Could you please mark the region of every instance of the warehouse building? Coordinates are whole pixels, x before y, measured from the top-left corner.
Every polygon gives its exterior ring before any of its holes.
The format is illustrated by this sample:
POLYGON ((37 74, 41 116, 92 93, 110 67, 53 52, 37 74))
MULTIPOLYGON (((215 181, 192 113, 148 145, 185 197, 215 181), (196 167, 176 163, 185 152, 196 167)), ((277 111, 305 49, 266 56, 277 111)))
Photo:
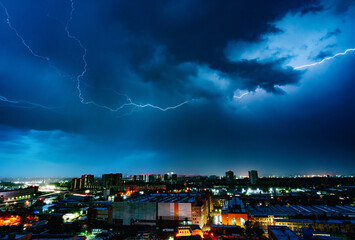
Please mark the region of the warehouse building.
POLYGON ((274 219, 274 225, 279 226, 284 226, 288 227, 292 230, 297 232, 301 232, 302 228, 305 228, 311 226, 314 230, 327 233, 343 233, 354 234, 355 232, 355 221, 353 220, 336 220, 332 219, 328 220, 321 220, 301 219, 274 219))
POLYGON ((21 188, 12 190, 4 191, 0 191, 0 202, 3 201, 5 202, 10 201, 14 201, 26 199, 29 199, 35 196, 38 192, 38 187, 36 186, 31 186, 33 187, 21 188))
POLYGON ((112 217, 114 223, 124 225, 165 225, 176 226, 183 222, 187 222, 191 224, 197 225, 202 228, 207 222, 207 220, 211 203, 209 195, 196 193, 192 194, 167 194, 164 193, 160 194, 150 194, 142 195, 130 198, 123 202, 113 202, 113 212, 112 217))

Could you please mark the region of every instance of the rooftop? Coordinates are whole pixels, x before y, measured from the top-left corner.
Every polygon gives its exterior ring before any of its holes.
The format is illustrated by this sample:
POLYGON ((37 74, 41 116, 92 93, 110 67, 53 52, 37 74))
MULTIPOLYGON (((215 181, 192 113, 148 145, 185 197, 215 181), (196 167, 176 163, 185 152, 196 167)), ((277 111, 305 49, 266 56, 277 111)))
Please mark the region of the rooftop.
POLYGON ((299 240, 299 237, 291 230, 287 227, 283 226, 269 226, 268 228, 269 236, 271 231, 275 236, 276 236, 278 240, 299 240))
POLYGON ((130 198, 125 201, 128 202, 156 202, 175 203, 193 203, 197 201, 197 199, 201 197, 201 195, 199 194, 172 194, 162 193, 160 194, 150 194, 142 195, 130 198))
POLYGON ((247 212, 243 202, 239 197, 234 196, 234 197, 230 199, 225 201, 222 209, 222 213, 245 213, 247 212))
POLYGON ((277 204, 265 206, 259 206, 255 204, 251 204, 246 207, 251 214, 256 216, 265 215, 283 216, 299 214, 306 215, 324 215, 322 214, 331 215, 338 215, 340 214, 344 216, 355 216, 355 207, 350 205, 338 205, 334 206, 320 205, 310 205, 312 206, 304 205, 281 205, 277 204))
POLYGON ((291 222, 308 223, 326 223, 343 224, 344 222, 348 222, 352 224, 355 224, 355 220, 336 220, 332 219, 328 220, 320 220, 302 219, 273 219, 277 222, 291 222))

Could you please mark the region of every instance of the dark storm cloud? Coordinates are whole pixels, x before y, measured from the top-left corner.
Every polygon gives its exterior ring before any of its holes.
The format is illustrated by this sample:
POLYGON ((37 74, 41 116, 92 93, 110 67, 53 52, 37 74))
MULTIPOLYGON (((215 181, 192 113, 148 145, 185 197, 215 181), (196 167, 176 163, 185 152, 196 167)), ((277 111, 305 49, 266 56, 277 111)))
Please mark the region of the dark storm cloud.
POLYGON ((237 79, 234 82, 236 88, 242 89, 246 89, 250 91, 255 91, 256 88, 259 87, 271 93, 278 94, 285 94, 278 86, 283 86, 291 84, 296 84, 299 80, 302 73, 294 70, 290 67, 284 68, 280 66, 284 59, 279 59, 281 60, 270 62, 265 62, 261 63, 255 60, 245 60, 233 63, 225 63, 225 73, 233 79, 237 79))
MULTIPOLYGON (((186 62, 191 62, 199 64, 206 64, 211 68, 223 73, 238 75, 238 64, 233 72, 225 56, 225 48, 229 41, 240 40, 257 41, 264 33, 279 33, 280 31, 271 23, 281 18, 288 12, 293 12, 314 6, 318 1, 299 1, 295 2, 273 1, 265 3, 264 1, 230 1, 220 5, 217 1, 184 1, 180 2, 168 1, 163 3, 155 1, 144 2, 138 1, 130 1, 119 4, 111 11, 111 19, 118 19, 127 31, 141 42, 155 42, 159 44, 150 49, 138 47, 138 55, 128 57, 132 68, 145 81, 149 81, 155 84, 175 85, 179 82, 183 83, 187 78, 186 74, 194 73, 193 69, 187 72, 179 68, 179 64, 186 62), (154 60, 155 49, 164 46, 165 50, 161 57, 165 64, 158 62, 154 60), (250 13, 247 9, 254 9, 250 13)), ((246 74, 250 78, 248 90, 259 86, 270 92, 275 92, 275 85, 283 85, 288 82, 294 82, 296 74, 287 75, 290 71, 275 70, 271 69, 273 79, 268 83, 264 81, 257 85, 262 80, 255 74, 246 74), (280 77, 276 76, 277 72, 281 73, 280 77), (257 84, 252 86, 252 82, 257 84)), ((258 67, 256 62, 247 63, 243 62, 241 69, 247 65, 258 67)), ((259 64, 264 70, 271 64, 259 64)), ((249 70, 258 71, 252 67, 248 67, 249 70)))
POLYGON ((320 11, 324 10, 324 6, 319 3, 314 3, 316 4, 312 4, 308 6, 303 7, 303 9, 301 11, 301 16, 305 15, 309 13, 316 13, 320 11))
POLYGON ((347 12, 350 7, 354 6, 354 1, 352 0, 344 0, 340 1, 334 0, 336 1, 332 0, 334 1, 330 1, 331 7, 333 7, 335 13, 339 14, 340 15, 345 14, 343 13, 347 12))
POLYGON ((168 52, 165 47, 155 47, 154 51, 151 51, 150 54, 143 56, 138 60, 134 59, 130 61, 131 67, 134 72, 139 75, 142 81, 151 83, 159 88, 173 91, 177 91, 182 94, 181 90, 188 90, 184 86, 190 76, 196 76, 197 72, 197 66, 194 64, 182 63, 178 63, 173 55, 168 52))
MULTIPOLYGON (((7 25, 5 15, 0 12, 0 94, 12 99, 22 99, 56 107, 52 110, 36 109, 21 109, 6 103, 0 103, 0 127, 0 136, 0 160, 7 159, 13 160, 13 170, 18 165, 27 166, 26 162, 37 158, 36 167, 46 169, 50 168, 66 173, 69 168, 72 174, 80 174, 91 169, 102 173, 113 169, 122 172, 130 168, 130 173, 137 173, 137 166, 142 166, 142 173, 174 170, 190 173, 185 166, 189 166, 191 173, 215 173, 243 164, 248 167, 274 169, 277 165, 285 172, 291 163, 295 169, 301 170, 311 165, 314 170, 319 163, 333 167, 337 165, 331 159, 337 155, 342 156, 342 163, 353 166, 354 149, 351 140, 354 135, 352 102, 354 97, 352 93, 354 73, 351 59, 339 58, 338 72, 334 73, 330 70, 319 76, 306 76, 313 71, 297 71, 285 66, 297 55, 297 51, 285 51, 281 46, 273 56, 250 60, 229 60, 228 43, 241 41, 263 44, 265 36, 283 34, 276 24, 278 20, 287 21, 286 26, 298 26, 302 24, 299 18, 327 11, 323 2, 306 0, 298 1, 217 1, 188 0, 174 1, 74 1, 75 10, 72 21, 68 26, 70 33, 80 39, 87 52, 87 71, 81 80, 82 96, 87 100, 113 108, 118 107, 127 102, 127 96, 140 105, 148 103, 164 107, 172 106, 184 101, 189 101, 187 105, 164 112, 156 109, 127 107, 122 111, 115 113, 91 104, 82 104, 78 96, 76 77, 84 71, 82 57, 83 51, 76 41, 68 37, 64 29, 70 13, 70 1, 3 1, 9 11, 13 24, 24 37, 37 54, 50 57, 52 62, 65 77, 60 75, 50 67, 48 63, 31 55, 7 25), (270 94, 262 93, 255 102, 244 99, 234 100, 233 95, 236 90, 254 91, 260 87, 270 94), (302 84, 319 80, 317 84, 312 84, 296 94, 284 95, 284 87, 299 83, 302 78, 302 84), (295 16, 295 20, 286 20, 288 15, 295 16), (278 54, 291 57, 281 59, 278 54)), ((333 39, 344 36, 337 30, 331 31, 325 37, 333 39)), ((329 53, 325 50, 319 58, 329 53)), ((28 172, 24 166, 22 173, 28 172)), ((312 51, 311 44, 307 50, 312 51)))
POLYGON ((340 34, 341 32, 342 31, 338 28, 337 27, 334 31, 328 32, 325 36, 320 39, 320 41, 322 41, 328 39, 332 37, 340 34))
MULTIPOLYGON (((92 99, 100 103, 115 107, 125 103, 125 99, 101 88, 117 89, 143 101, 152 101, 152 95, 160 98, 157 103, 180 100, 186 98, 200 98, 231 97, 237 88, 252 90, 260 87, 271 93, 281 93, 279 86, 297 82, 298 73, 280 67, 281 61, 262 63, 254 61, 246 61, 235 63, 229 62, 224 55, 225 47, 229 41, 243 39, 256 42, 262 34, 280 32, 272 23, 281 18, 288 12, 293 12, 314 6, 316 1, 301 1, 289 3, 282 1, 274 1, 266 3, 262 1, 240 1, 221 4, 217 1, 197 1, 151 1, 107 2, 103 3, 75 1, 73 20, 68 27, 71 33, 79 37, 88 51, 87 58, 88 64, 87 73, 82 80, 83 95, 88 101, 92 99), (197 72, 202 63, 231 81, 230 87, 220 90, 208 85, 203 79, 191 80, 198 78, 197 72), (153 86, 148 92, 147 84, 153 86)), ((31 128, 43 130, 60 129, 67 131, 85 131, 86 127, 82 125, 92 113, 103 112, 90 106, 83 108, 78 102, 75 77, 83 71, 83 63, 81 57, 83 51, 78 44, 67 36, 64 30, 70 11, 70 2, 55 1, 50 3, 40 1, 34 5, 27 3, 5 1, 12 23, 36 52, 44 56, 49 56, 54 64, 65 74, 69 74, 73 79, 55 77, 59 85, 53 89, 53 77, 48 81, 41 72, 49 66, 29 54, 5 23, 2 27, 7 33, 4 40, 4 45, 18 43, 10 48, 19 51, 16 63, 20 57, 24 65, 35 62, 39 65, 29 68, 20 75, 16 68, 7 67, 11 73, 15 69, 16 74, 6 73, 2 79, 7 82, 19 82, 13 85, 5 84, 6 89, 2 94, 13 92, 18 96, 20 86, 23 97, 27 97, 26 91, 27 85, 31 86, 32 95, 46 98, 46 104, 63 106, 64 108, 46 113, 39 109, 31 110, 23 110, 7 108, 0 109, 2 113, 1 123, 18 127, 31 128), (49 94, 54 99, 61 99, 60 95, 69 96, 66 102, 47 102, 49 94), (30 76, 36 81, 23 81, 30 76), (19 80, 9 81, 11 77, 19 80), (67 117, 68 110, 73 113, 67 117), (23 118, 16 117, 21 113, 23 118)), ((42 98, 30 100, 43 102, 42 98)))
POLYGON ((258 40, 261 34, 278 31, 271 23, 281 18, 288 12, 293 12, 312 4, 314 1, 300 1, 288 3, 281 1, 270 1, 266 3, 263 1, 229 1, 224 4, 219 4, 219 1, 210 1, 206 3, 205 1, 167 1, 162 4, 161 1, 129 1, 117 5, 117 7, 112 9, 111 17, 120 21, 133 35, 150 37, 167 46, 169 51, 173 53, 179 61, 197 61, 209 63, 212 67, 220 65, 218 63, 222 58, 224 54, 224 49, 228 41, 242 39, 251 41, 258 40), (252 12, 247 10, 252 8, 252 12))
POLYGON ((325 58, 334 55, 329 51, 322 51, 314 58, 312 59, 314 60, 318 60, 318 61, 323 59, 325 58))
MULTIPOLYGON (((282 70, 278 65, 282 62, 268 63, 247 62, 231 63, 225 58, 225 49, 228 42, 241 40, 258 41, 263 34, 281 32, 272 23, 281 18, 288 12, 296 12, 315 5, 318 1, 300 1, 289 3, 282 1, 273 1, 266 3, 262 1, 238 1, 221 4, 217 1, 197 1, 150 1, 108 2, 103 3, 75 1, 73 20, 68 27, 71 33, 80 38, 87 49, 87 73, 82 80, 83 97, 114 107, 126 102, 121 98, 97 89, 110 88, 129 95, 142 102, 148 101, 159 94, 161 103, 167 101, 176 102, 186 98, 211 98, 231 95, 236 89, 229 88, 224 91, 204 88, 205 83, 191 84, 191 78, 195 78, 200 65, 205 65, 221 74, 231 78, 231 86, 250 90, 260 87, 270 92, 280 93, 277 86, 295 82, 296 74, 287 69, 282 70), (259 75, 268 72, 271 80, 259 75), (89 19, 88 16, 97 16, 89 19)), ((32 11, 17 11, 18 5, 10 2, 6 2, 14 24, 24 36, 33 36, 28 40, 32 47, 43 55, 50 56, 52 60, 64 73, 69 74, 74 78, 83 71, 82 50, 75 41, 67 37, 64 29, 70 13, 70 4, 65 4, 58 2, 41 4, 32 11), (49 19, 41 25, 42 19, 49 19)))

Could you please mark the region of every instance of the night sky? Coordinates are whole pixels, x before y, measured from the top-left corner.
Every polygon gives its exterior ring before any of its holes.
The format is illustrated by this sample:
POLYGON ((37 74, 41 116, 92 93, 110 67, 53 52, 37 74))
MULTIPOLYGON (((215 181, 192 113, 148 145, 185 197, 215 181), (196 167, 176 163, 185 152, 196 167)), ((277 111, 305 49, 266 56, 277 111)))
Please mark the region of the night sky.
POLYGON ((260 175, 312 174, 355 174, 355 2, 351 0, 292 1, 278 0, 223 1, 219 0, 131 0, 125 1, 1 0, 0 9, 0 176, 78 176, 85 173, 99 174, 114 172, 131 174, 175 172, 181 174, 221 175, 230 168, 238 175, 246 175, 248 170, 257 169, 260 175), (346 53, 328 59, 338 53, 346 53))

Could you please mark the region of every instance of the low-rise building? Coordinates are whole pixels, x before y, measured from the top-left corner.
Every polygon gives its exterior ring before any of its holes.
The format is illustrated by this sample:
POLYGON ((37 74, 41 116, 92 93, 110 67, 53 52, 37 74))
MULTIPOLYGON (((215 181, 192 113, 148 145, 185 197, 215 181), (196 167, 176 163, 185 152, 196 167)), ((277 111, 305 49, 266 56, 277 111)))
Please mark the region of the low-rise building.
POLYGON ((195 193, 191 194, 170 194, 162 193, 160 194, 147 194, 129 198, 126 201, 113 203, 113 222, 117 224, 128 225, 138 224, 139 225, 155 225, 168 224, 177 226, 181 222, 186 221, 196 225, 202 228, 207 223, 208 213, 207 211, 210 199, 204 194, 195 193))
POLYGON ((303 228, 311 226, 316 231, 318 231, 328 233, 343 233, 354 234, 355 232, 355 220, 321 220, 301 219, 274 219, 274 225, 277 226, 286 226, 290 228, 291 230, 295 231, 300 232, 303 228))
POLYGON ((32 198, 33 197, 38 193, 38 187, 36 186, 32 186, 34 187, 22 188, 12 190, 4 191, 0 191, 0 202, 3 201, 15 201, 32 198))
POLYGON ((239 197, 235 196, 226 201, 225 199, 224 204, 222 210, 221 216, 222 220, 222 225, 229 225, 244 226, 246 221, 248 220, 248 214, 242 200, 239 197))
POLYGON ((203 238, 203 233, 201 229, 198 225, 188 225, 184 226, 180 226, 178 227, 178 231, 176 235, 177 238, 182 237, 197 236, 201 236, 199 237, 203 238))
POLYGON ((88 220, 91 222, 104 222, 110 224, 112 223, 112 208, 110 207, 93 207, 88 209, 88 220))
POLYGON ((268 235, 270 240, 299 240, 300 238, 298 237, 296 233, 295 233, 289 228, 285 226, 269 226, 268 229, 268 235))

